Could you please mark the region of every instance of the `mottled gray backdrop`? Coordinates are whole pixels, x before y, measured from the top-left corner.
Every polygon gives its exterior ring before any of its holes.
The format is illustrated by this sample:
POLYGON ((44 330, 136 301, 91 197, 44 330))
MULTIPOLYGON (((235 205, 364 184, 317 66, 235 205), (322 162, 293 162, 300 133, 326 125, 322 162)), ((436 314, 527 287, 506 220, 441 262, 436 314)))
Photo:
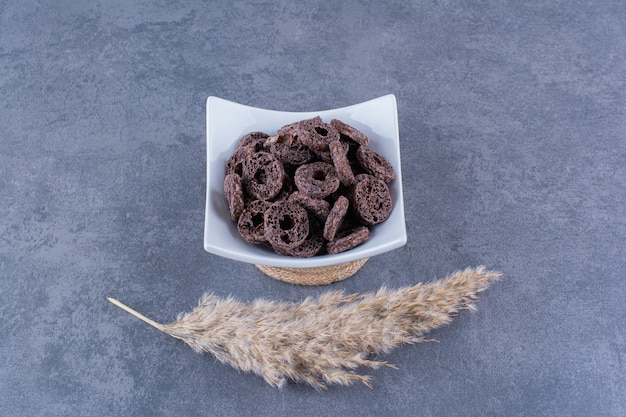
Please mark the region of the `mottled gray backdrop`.
POLYGON ((0 0, 0 416, 333 416, 626 416, 626 286, 626 3, 619 1, 450 2, 446 1, 65 1, 47 2, 0 0), (328 287, 299 287, 271 280, 252 266, 207 254, 203 249, 205 174, 205 99, 211 95, 262 108, 303 111, 342 107, 390 93, 397 95, 408 242, 403 248, 372 258, 356 276, 328 287), (145 325, 106 302, 111 295, 164 323, 193 306, 205 291, 249 301, 257 297, 296 301, 331 288, 357 292, 434 280, 462 268, 481 264, 504 273, 505 279, 481 295, 477 312, 463 312, 449 325, 430 334, 440 342, 401 347, 384 357, 400 369, 362 370, 374 378, 374 387, 334 387, 322 393, 293 383, 278 391, 258 377, 238 372, 145 325))

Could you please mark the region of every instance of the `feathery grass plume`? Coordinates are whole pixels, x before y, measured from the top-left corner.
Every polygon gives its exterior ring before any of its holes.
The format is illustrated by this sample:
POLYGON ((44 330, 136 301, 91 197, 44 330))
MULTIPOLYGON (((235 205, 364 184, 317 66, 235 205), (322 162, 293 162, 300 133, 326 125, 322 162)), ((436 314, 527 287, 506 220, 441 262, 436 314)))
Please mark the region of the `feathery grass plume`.
POLYGON ((281 387, 288 379, 322 389, 331 384, 349 385, 357 380, 371 387, 370 378, 354 371, 360 367, 394 366, 385 362, 370 359, 372 354, 387 353, 397 346, 425 341, 424 333, 450 322, 454 314, 463 309, 472 309, 478 293, 486 289, 491 281, 499 278, 500 274, 480 267, 457 272, 442 280, 393 290, 382 288, 376 292, 346 295, 341 291, 329 291, 315 299, 310 297, 299 303, 267 301, 261 298, 250 303, 237 301, 231 297, 223 299, 211 294, 205 295, 196 308, 178 316, 177 320, 169 324, 159 324, 110 297, 109 301, 158 329, 185 342, 199 353, 210 353, 220 361, 240 370, 256 373, 273 386, 281 387))

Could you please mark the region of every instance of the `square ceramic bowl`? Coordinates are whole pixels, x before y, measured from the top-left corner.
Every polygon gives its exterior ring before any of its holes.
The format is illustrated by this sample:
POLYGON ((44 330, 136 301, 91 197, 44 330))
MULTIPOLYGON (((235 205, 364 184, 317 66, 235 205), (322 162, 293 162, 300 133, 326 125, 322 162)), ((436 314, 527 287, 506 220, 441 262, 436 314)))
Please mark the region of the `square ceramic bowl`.
POLYGON ((313 268, 340 264, 367 258, 401 247, 407 241, 404 211, 396 100, 394 95, 387 95, 347 107, 328 110, 305 112, 288 112, 263 109, 240 104, 212 96, 207 99, 206 115, 207 119, 207 181, 204 235, 204 249, 210 253, 242 262, 275 267, 294 268, 313 268), (386 221, 371 227, 371 238, 360 246, 339 254, 329 254, 305 258, 298 258, 278 255, 269 248, 248 243, 240 237, 235 222, 231 222, 223 191, 226 162, 234 151, 239 140, 244 134, 254 131, 262 131, 273 136, 280 127, 293 122, 314 117, 319 115, 326 123, 335 118, 351 125, 365 133, 371 139, 368 147, 384 156, 395 169, 395 178, 389 185, 393 206, 392 213, 386 221))

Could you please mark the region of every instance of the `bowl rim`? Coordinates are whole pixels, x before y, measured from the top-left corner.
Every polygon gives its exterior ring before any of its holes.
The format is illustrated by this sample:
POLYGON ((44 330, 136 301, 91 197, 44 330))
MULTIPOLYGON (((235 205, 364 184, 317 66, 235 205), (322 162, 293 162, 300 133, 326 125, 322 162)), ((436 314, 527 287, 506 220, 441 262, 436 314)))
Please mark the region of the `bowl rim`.
MULTIPOLYGON (((403 196, 397 106, 395 95, 389 94, 358 103, 342 107, 315 111, 300 111, 294 112, 269 109, 242 104, 215 96, 208 96, 206 103, 206 184, 204 234, 204 248, 207 252, 230 259, 253 264, 278 267, 297 268, 304 268, 330 266, 365 258, 384 253, 403 246, 407 240, 403 196), (383 144, 394 152, 393 158, 396 177, 390 185, 395 195, 394 206, 392 211, 395 221, 394 225, 400 228, 391 240, 369 245, 365 244, 339 254, 328 254, 306 258, 287 257, 276 254, 268 248, 255 248, 252 244, 244 243, 255 249, 250 252, 233 250, 229 247, 217 244, 215 240, 211 238, 211 220, 216 211, 211 209, 212 198, 211 165, 212 156, 211 117, 217 106, 231 107, 235 110, 257 113, 273 116, 278 116, 300 120, 319 115, 324 119, 330 117, 334 113, 348 113, 352 110, 356 111, 367 106, 377 106, 382 106, 394 116, 385 123, 391 123, 392 137, 385 137, 391 144, 383 144)), ((385 227, 385 222, 371 228, 374 235, 376 228, 385 227)), ((235 137, 229 146, 233 149, 239 137, 235 137)), ((229 223, 236 228, 235 223, 228 218, 221 219, 229 223)), ((350 124, 352 120, 341 120, 350 124)), ((390 155, 382 154, 389 159, 390 155)))

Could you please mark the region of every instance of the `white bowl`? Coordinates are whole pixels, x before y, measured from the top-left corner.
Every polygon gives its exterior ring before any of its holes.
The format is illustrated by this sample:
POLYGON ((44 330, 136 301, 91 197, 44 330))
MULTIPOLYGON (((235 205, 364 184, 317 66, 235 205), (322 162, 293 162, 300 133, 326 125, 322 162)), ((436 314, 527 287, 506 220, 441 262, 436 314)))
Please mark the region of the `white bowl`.
POLYGON ((304 268, 328 266, 370 257, 401 247, 407 241, 404 211, 396 99, 390 94, 361 103, 337 109, 307 112, 286 112, 257 108, 236 103, 212 96, 207 98, 207 183, 204 240, 205 251, 227 258, 253 264, 279 267, 304 268), (384 156, 395 169, 395 178, 389 185, 393 206, 392 213, 386 221, 372 227, 370 239, 360 246, 339 254, 329 254, 305 258, 298 258, 279 255, 263 245, 254 245, 246 242, 240 237, 235 223, 230 218, 223 191, 226 161, 232 155, 240 138, 248 132, 261 131, 274 135, 280 127, 293 122, 319 116, 326 122, 336 118, 359 129, 370 138, 368 147, 384 156))

